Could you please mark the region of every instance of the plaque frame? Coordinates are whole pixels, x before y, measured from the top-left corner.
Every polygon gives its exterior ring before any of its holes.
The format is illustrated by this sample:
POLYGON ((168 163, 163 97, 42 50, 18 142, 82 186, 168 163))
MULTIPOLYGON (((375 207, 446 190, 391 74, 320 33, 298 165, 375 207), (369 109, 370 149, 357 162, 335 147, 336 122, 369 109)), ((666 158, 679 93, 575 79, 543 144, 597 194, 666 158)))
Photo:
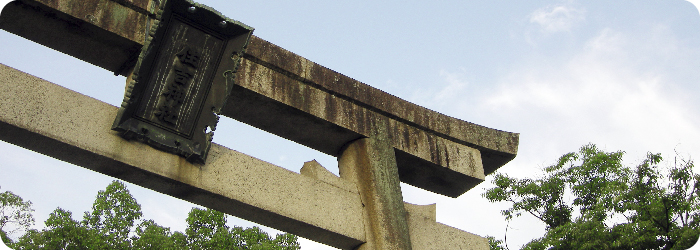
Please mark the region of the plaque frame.
POLYGON ((112 126, 124 139, 140 141, 157 149, 182 156, 189 162, 201 164, 205 163, 221 110, 233 87, 236 72, 254 29, 240 22, 227 18, 220 13, 207 6, 188 0, 169 0, 159 8, 148 32, 144 45, 140 53, 132 74, 128 79, 123 101, 112 126))

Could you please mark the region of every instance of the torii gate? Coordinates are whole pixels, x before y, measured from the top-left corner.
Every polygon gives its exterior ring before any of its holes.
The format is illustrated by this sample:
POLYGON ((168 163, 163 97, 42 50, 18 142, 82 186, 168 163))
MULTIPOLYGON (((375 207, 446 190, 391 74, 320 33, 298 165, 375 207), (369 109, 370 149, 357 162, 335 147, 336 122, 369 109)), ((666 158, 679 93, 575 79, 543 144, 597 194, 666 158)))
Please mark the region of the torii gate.
MULTIPOLYGON (((518 134, 495 130, 453 118, 408 102, 314 63, 252 35, 236 72, 227 76, 232 83, 229 94, 219 113, 336 157, 339 161, 340 177, 336 176, 315 162, 307 162, 298 174, 215 144, 211 145, 205 163, 192 163, 181 156, 161 151, 140 142, 123 139, 112 127, 118 108, 0 64, 0 139, 25 148, 166 194, 341 249, 488 249, 487 239, 436 222, 435 205, 419 206, 403 202, 399 181, 450 197, 457 197, 484 180, 486 176, 517 156, 518 134)), ((129 78, 151 28, 155 26, 164 5, 159 0, 17 0, 5 7, 0 17, 0 28, 129 78)), ((193 11, 205 7, 188 1, 193 11)))

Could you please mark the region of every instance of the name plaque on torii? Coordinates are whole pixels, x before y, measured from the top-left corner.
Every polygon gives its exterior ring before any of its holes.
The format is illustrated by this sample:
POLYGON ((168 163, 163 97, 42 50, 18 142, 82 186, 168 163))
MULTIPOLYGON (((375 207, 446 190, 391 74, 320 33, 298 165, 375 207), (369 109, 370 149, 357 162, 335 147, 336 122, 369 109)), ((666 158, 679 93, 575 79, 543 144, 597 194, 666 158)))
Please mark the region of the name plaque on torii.
POLYGON ((227 18, 212 9, 188 0, 155 1, 151 0, 18 0, 9 4, 0 15, 0 28, 111 71, 128 77, 124 102, 117 108, 0 64, 0 139, 83 167, 210 208, 342 249, 488 249, 487 239, 436 222, 435 205, 420 206, 403 203, 399 181, 450 197, 457 197, 483 181, 485 177, 514 158, 517 154, 519 135, 482 126, 447 116, 406 101, 324 67, 251 34, 252 28, 227 18), (315 162, 307 162, 298 174, 210 142, 219 115, 229 117, 338 158, 339 178, 315 162), (122 137, 139 140, 148 144, 132 143, 122 137))
POLYGON ((233 86, 232 78, 238 66, 253 29, 239 22, 227 18, 208 7, 184 0, 169 0, 157 14, 135 67, 127 86, 125 96, 114 123, 113 129, 121 132, 124 138, 139 140, 153 147, 185 157, 189 162, 204 163, 206 158, 221 110, 233 86))

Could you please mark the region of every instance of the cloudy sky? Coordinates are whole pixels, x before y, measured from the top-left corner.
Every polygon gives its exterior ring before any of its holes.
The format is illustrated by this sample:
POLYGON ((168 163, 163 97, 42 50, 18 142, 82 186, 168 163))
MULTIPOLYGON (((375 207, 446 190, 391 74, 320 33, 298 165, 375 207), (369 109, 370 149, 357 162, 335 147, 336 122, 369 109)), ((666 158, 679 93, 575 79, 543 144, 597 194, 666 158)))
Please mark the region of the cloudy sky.
MULTIPOLYGON (((593 143, 608 151, 625 150, 628 165, 638 163, 648 151, 661 153, 671 160, 677 153, 685 157, 698 157, 700 150, 700 47, 700 13, 691 3, 681 0, 655 1, 468 1, 244 1, 200 0, 226 15, 256 28, 254 34, 322 65, 407 100, 448 115, 492 128, 520 133, 519 156, 498 171, 512 176, 531 177, 562 154, 576 150, 584 144, 593 143)), ((10 190, 34 203, 38 228, 56 206, 69 209, 77 220, 89 209, 96 194, 113 179, 0 141, 0 191, 10 190)), ((116 106, 123 96, 124 78, 0 30, 0 62, 116 106)), ((508 204, 490 204, 479 195, 491 184, 485 182, 458 198, 449 198, 404 185, 404 200, 418 204, 437 203, 438 221, 482 236, 492 235, 502 239, 508 226, 508 245, 513 249, 544 233, 544 225, 534 218, 524 216, 506 224, 500 213, 508 204)), ((297 172, 305 161, 315 159, 337 174, 337 164, 334 158, 223 117, 215 137, 215 142, 297 172)), ((186 214, 194 205, 129 184, 133 195, 143 206, 144 216, 174 230, 184 230, 186 214)), ((333 249, 303 239, 303 249, 333 249)), ((248 222, 231 217, 231 225, 253 226, 248 222)))

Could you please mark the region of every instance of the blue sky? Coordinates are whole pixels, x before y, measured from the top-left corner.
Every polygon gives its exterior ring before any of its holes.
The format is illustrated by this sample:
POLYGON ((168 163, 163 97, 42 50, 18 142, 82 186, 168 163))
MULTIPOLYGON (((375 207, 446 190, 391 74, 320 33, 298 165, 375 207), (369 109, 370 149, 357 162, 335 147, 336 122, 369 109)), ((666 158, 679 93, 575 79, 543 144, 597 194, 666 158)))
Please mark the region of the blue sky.
MULTIPOLYGON (((681 0, 655 1, 286 1, 242 1, 200 0, 229 17, 256 28, 255 35, 336 71, 407 100, 448 115, 485 126, 521 134, 518 157, 498 171, 514 176, 534 177, 539 169, 553 163, 557 157, 593 142, 608 151, 625 150, 628 164, 637 164, 648 151, 659 152, 669 160, 677 154, 696 157, 700 151, 700 39, 700 13, 691 3, 681 0)), ((3 191, 10 190, 34 203, 38 225, 58 206, 73 211, 77 220, 90 207, 95 195, 110 182, 111 178, 4 143, 0 143, 0 185, 3 191)), ((114 105, 121 101, 125 80, 106 71, 0 30, 0 62, 114 105)), ((500 213, 508 204, 490 204, 479 195, 491 185, 486 181, 457 199, 448 198, 404 185, 404 200, 419 204, 437 203, 438 221, 482 236, 491 235, 502 238, 508 225, 508 243, 513 249, 544 233, 544 226, 534 218, 523 216, 507 225, 500 213)), ((305 161, 316 159, 332 171, 338 172, 334 158, 223 117, 216 131, 215 142, 297 172, 305 161)), ((175 230, 184 230, 186 215, 192 205, 133 185, 128 186, 143 207, 145 217, 175 230)), ((302 241, 303 249, 332 249, 319 244, 302 241)), ((231 224, 249 226, 253 224, 231 218, 231 224)))

